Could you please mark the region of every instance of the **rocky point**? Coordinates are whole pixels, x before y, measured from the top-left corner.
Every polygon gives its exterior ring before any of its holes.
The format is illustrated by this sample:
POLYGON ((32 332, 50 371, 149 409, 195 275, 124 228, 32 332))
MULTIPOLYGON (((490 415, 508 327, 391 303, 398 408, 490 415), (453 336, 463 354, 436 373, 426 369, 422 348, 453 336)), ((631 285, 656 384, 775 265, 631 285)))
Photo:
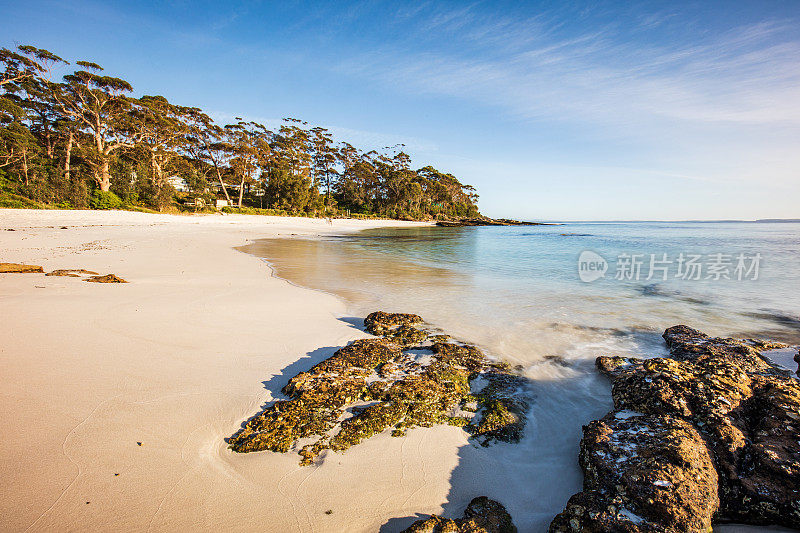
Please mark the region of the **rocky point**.
POLYGON ((596 362, 598 369, 611 379, 614 410, 601 419, 585 426, 578 459, 584 472, 584 490, 573 497, 550 525, 550 532, 593 532, 710 531, 712 523, 729 521, 757 525, 773 524, 800 529, 800 382, 764 357, 763 352, 786 345, 758 341, 711 337, 686 326, 674 326, 663 333, 671 357, 650 359, 599 357, 596 362))

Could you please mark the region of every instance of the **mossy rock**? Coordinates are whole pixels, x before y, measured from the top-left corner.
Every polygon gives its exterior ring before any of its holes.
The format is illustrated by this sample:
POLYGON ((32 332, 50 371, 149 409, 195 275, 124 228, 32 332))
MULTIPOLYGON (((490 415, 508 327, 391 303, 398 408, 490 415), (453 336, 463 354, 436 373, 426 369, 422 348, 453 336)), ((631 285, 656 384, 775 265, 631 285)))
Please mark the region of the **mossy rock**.
MULTIPOLYGON (((439 343, 433 347, 430 362, 420 364, 405 342, 398 342, 396 332, 409 324, 404 323, 384 330, 386 337, 358 340, 338 350, 329 358, 290 379, 283 391, 290 399, 276 402, 248 421, 243 429, 229 439, 230 448, 238 452, 262 451, 287 452, 301 439, 316 438, 315 442, 303 446, 300 451, 302 465, 312 464, 323 451, 328 449, 341 452, 377 434, 390 430, 393 436, 403 436, 408 428, 448 424, 467 429, 470 420, 453 414, 469 400, 481 404, 494 401, 506 402, 517 418, 514 432, 497 427, 484 431, 481 437, 514 440, 524 424, 527 404, 510 400, 513 387, 521 388, 520 378, 499 367, 474 346, 439 343), (477 396, 471 393, 470 378, 483 375, 493 386, 477 396), (374 402, 368 405, 353 405, 360 401, 374 402)), ((406 320, 417 323, 422 320, 415 315, 393 315, 388 318, 377 316, 388 322, 406 320)), ((497 424, 493 419, 487 419, 484 425, 497 424)))
POLYGON ((41 266, 34 265, 30 265, 14 263, 0 263, 0 273, 43 273, 44 271, 41 266))
POLYGON ((98 276, 99 274, 95 272, 83 269, 58 269, 51 272, 46 273, 46 276, 78 277, 82 275, 89 275, 98 276))
POLYGON ((113 274, 107 274, 109 275, 97 276, 92 276, 87 279, 83 280, 87 282, 100 283, 128 283, 127 281, 113 274))
POLYGON ((427 519, 418 520, 401 533, 516 533, 517 529, 513 523, 512 518, 503 505, 496 501, 490 499, 485 496, 481 496, 473 499, 465 510, 462 518, 450 519, 434 515, 427 519))

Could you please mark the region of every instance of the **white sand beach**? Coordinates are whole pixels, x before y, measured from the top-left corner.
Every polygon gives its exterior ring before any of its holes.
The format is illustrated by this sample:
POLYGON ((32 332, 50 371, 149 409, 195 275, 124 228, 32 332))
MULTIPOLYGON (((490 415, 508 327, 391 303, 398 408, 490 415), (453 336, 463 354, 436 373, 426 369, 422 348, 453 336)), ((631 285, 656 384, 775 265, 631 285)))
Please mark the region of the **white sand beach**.
POLYGON ((0 261, 30 263, 53 269, 81 268, 122 276, 129 284, 93 284, 75 278, 25 274, 0 274, 0 354, 2 438, 0 442, 0 528, 5 531, 376 531, 389 521, 389 530, 407 526, 411 520, 390 520, 442 511, 465 436, 458 428, 442 427, 412 431, 402 440, 379 436, 341 454, 330 454, 321 466, 299 467, 297 454, 256 453, 240 455, 229 451, 224 440, 292 377, 363 333, 341 319, 345 305, 331 295, 297 287, 272 276, 265 262, 233 249, 255 238, 345 232, 400 222, 335 220, 331 227, 324 220, 243 216, 175 216, 119 212, 0 210, 0 261))
MULTIPOLYGON (((577 436, 554 435, 558 428, 546 398, 539 398, 527 445, 498 445, 484 450, 469 444, 462 429, 449 426, 412 429, 403 439, 381 434, 341 453, 329 452, 321 464, 301 468, 296 452, 234 454, 224 441, 279 392, 292 376, 313 366, 350 341, 367 335, 352 325, 343 302, 332 295, 299 287, 272 275, 267 263, 236 248, 259 238, 339 234, 386 225, 412 225, 404 222, 305 219, 252 216, 172 216, 129 212, 0 210, 0 261, 41 265, 45 271, 80 268, 123 277, 129 284, 85 284, 81 278, 49 277, 42 274, 0 274, 0 419, 4 423, 0 447, 0 531, 142 531, 397 532, 427 513, 459 517, 471 498, 486 494, 505 503, 520 531, 542 531, 581 483, 577 463, 577 436)), ((728 525, 715 528, 719 532, 783 531, 777 528, 752 528, 728 525)), ((598 413, 609 409, 605 402, 598 402, 598 413)))

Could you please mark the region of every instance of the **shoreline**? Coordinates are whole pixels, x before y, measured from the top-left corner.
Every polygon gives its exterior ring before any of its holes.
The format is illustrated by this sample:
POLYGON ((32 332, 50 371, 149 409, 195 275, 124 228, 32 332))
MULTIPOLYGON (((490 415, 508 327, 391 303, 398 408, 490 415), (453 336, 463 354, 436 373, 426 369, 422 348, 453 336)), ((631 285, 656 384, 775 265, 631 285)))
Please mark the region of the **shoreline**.
MULTIPOLYGON (((0 349, 4 382, 1 410, 10 427, 2 444, 2 511, 12 531, 75 528, 85 530, 250 529, 293 530, 399 531, 427 513, 457 517, 472 498, 484 494, 505 504, 521 532, 553 518, 545 509, 563 498, 553 493, 546 502, 524 497, 527 480, 513 480, 513 466, 525 451, 522 447, 475 449, 459 429, 446 426, 412 430, 401 440, 378 434, 341 454, 331 452, 322 464, 300 468, 295 453, 234 454, 224 441, 280 393, 289 379, 315 365, 352 340, 368 336, 352 324, 346 297, 281 277, 269 259, 244 250, 260 239, 338 235, 381 226, 425 225, 369 220, 329 225, 322 219, 232 216, 182 216, 93 211, 59 212, 63 216, 39 217, 40 211, 4 211, 0 211, 0 261, 35 263, 53 269, 86 268, 127 278, 130 285, 92 287, 77 280, 22 273, 0 276, 0 303, 16 312, 0 328, 6 342, 0 349)), ((776 531, 780 529, 715 526, 715 531, 776 531)), ((532 423, 529 438, 537 438, 546 427, 532 423)), ((538 415, 547 417, 539 397, 538 415)))
POLYGON ((13 274, 0 277, 0 302, 11 311, 0 327, 5 341, 0 349, 4 379, 2 409, 6 427, 2 447, 2 515, 7 517, 4 529, 40 531, 70 527, 82 530, 261 529, 266 522, 274 530, 376 530, 391 519, 419 512, 439 512, 449 487, 448 474, 456 464, 459 440, 452 427, 413 432, 405 439, 375 439, 309 473, 287 454, 233 455, 224 440, 276 392, 294 371, 328 357, 334 349, 364 335, 340 319, 345 306, 337 297, 297 286, 263 270, 264 261, 235 249, 253 238, 299 234, 338 233, 383 225, 380 221, 351 221, 330 227, 323 220, 241 217, 177 217, 126 212, 4 211, 0 212, 0 230, 2 261, 40 264, 48 271, 59 268, 80 268, 116 273, 130 284, 95 286, 73 278, 44 277, 40 274, 13 274), (402 493, 406 503, 381 511, 384 500, 402 493), (363 486, 377 487, 364 496, 363 486))

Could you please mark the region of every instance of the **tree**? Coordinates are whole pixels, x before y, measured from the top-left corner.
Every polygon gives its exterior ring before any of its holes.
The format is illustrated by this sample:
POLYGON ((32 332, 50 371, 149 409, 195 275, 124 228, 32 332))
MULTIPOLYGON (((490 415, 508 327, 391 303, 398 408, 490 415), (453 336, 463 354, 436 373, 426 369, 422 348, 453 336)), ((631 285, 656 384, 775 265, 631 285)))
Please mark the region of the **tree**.
POLYGON ((376 193, 379 187, 380 180, 378 175, 377 162, 378 154, 374 151, 362 153, 347 142, 341 143, 338 154, 342 169, 335 187, 337 200, 344 207, 359 212, 375 212, 378 207, 378 197, 376 193))
POLYGON ((52 104, 48 98, 47 81, 43 76, 47 76, 56 63, 67 63, 62 59, 49 51, 31 46, 19 46, 16 53, 6 48, 0 49, 0 63, 2 67, 0 74, 0 88, 3 92, 0 97, 0 167, 20 163, 26 187, 30 181, 30 170, 33 156, 42 150, 37 138, 43 139, 48 157, 53 157, 52 125, 56 119, 52 104))
POLYGON ((91 166, 94 179, 102 191, 109 191, 111 183, 109 168, 114 152, 125 147, 132 148, 140 140, 141 134, 134 131, 129 121, 132 102, 124 95, 132 90, 131 85, 123 79, 100 75, 103 68, 94 63, 82 61, 76 63, 88 70, 79 70, 69 75, 64 76, 64 83, 52 92, 59 110, 65 115, 81 125, 91 135, 93 143, 82 146, 87 163, 91 166))
POLYGON ((0 88, 6 89, 7 85, 18 84, 25 80, 35 78, 47 74, 56 63, 67 63, 62 58, 46 50, 27 45, 17 46, 18 53, 5 48, 0 49, 0 64, 4 65, 0 76, 0 88))
POLYGON ((167 166, 177 159, 181 158, 181 150, 190 139, 190 127, 184 120, 192 113, 191 109, 171 104, 162 96, 144 96, 132 102, 130 127, 137 135, 140 140, 137 149, 146 153, 148 165, 150 169, 150 179, 155 189, 161 191, 167 186, 164 174, 167 166))
POLYGON ((198 108, 187 108, 186 114, 184 118, 188 127, 186 149, 194 160, 202 165, 209 162, 213 169, 222 190, 229 204, 233 203, 224 183, 221 166, 232 150, 230 145, 224 141, 225 133, 224 129, 214 123, 212 119, 198 108))
POLYGON ((242 208, 245 186, 255 182, 263 167, 268 165, 271 152, 270 142, 271 134, 263 125, 253 122, 246 122, 240 119, 236 124, 226 125, 225 129, 232 156, 230 162, 230 166, 233 173, 239 180, 239 190, 238 207, 242 208))
POLYGON ((335 166, 337 158, 332 136, 327 129, 320 127, 315 127, 310 130, 310 145, 313 151, 312 156, 314 179, 317 184, 324 183, 325 187, 325 205, 326 209, 330 210, 331 188, 332 179, 336 174, 335 166))
POLYGON ((402 145, 375 150, 362 150, 345 142, 336 142, 330 131, 295 118, 286 118, 275 133, 260 124, 241 119, 222 128, 199 108, 177 105, 160 96, 131 97, 132 86, 123 79, 106 76, 99 64, 83 61, 58 84, 50 80, 53 67, 65 61, 53 53, 27 45, 12 49, 0 48, 0 195, 8 192, 46 203, 67 201, 78 207, 88 204, 87 183, 94 183, 102 191, 113 190, 131 203, 158 208, 173 200, 174 192, 167 182, 167 176, 178 175, 194 190, 204 192, 211 177, 231 204, 230 188, 238 189, 238 206, 254 205, 248 193, 254 185, 265 188, 267 204, 292 212, 329 213, 335 208, 393 217, 464 217, 478 215, 476 189, 460 183, 456 177, 427 166, 414 171, 402 145))

